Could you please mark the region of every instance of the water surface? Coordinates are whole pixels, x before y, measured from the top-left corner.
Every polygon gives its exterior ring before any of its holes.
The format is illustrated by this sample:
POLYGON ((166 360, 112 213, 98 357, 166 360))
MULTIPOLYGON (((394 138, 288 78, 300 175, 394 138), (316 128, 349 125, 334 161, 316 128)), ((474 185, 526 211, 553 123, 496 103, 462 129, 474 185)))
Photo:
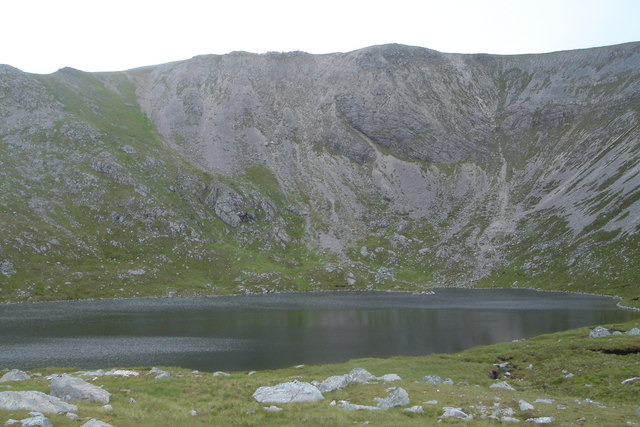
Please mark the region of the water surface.
POLYGON ((27 369, 46 367, 104 368, 161 365, 178 366, 206 371, 225 370, 258 370, 304 364, 339 362, 354 358, 456 352, 474 346, 525 338, 545 333, 585 326, 625 321, 640 317, 640 313, 618 309, 611 298, 586 295, 524 290, 498 290, 439 289, 433 294, 373 292, 328 292, 209 297, 111 300, 0 305, 0 367, 27 369))

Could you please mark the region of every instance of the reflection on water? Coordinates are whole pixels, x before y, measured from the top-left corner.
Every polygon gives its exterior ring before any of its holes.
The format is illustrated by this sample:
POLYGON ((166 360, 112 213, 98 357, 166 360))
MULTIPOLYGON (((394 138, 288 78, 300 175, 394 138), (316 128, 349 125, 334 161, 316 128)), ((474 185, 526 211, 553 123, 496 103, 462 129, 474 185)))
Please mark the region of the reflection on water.
POLYGON ((243 370, 273 368, 305 363, 328 363, 369 356, 424 355, 436 352, 456 352, 473 346, 505 341, 584 326, 623 321, 638 317, 639 313, 617 309, 611 299, 591 296, 514 290, 443 290, 433 295, 415 295, 403 293, 355 292, 268 295, 236 297, 120 300, 14 305, 0 305, 0 366, 25 369, 48 366, 71 366, 81 368, 99 368, 158 365, 172 365, 204 370, 243 370))

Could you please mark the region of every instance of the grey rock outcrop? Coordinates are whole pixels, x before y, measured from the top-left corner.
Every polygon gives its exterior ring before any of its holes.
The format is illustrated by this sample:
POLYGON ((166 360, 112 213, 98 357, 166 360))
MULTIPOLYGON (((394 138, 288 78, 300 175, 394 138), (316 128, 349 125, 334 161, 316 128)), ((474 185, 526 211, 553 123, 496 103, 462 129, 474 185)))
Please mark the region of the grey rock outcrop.
POLYGON ((535 407, 531 404, 523 400, 519 400, 519 407, 520 411, 530 411, 535 409, 535 407))
POLYGON ((92 418, 87 422, 81 425, 81 427, 114 427, 112 425, 102 421, 92 418))
POLYGON ((505 381, 501 381, 490 385, 489 387, 493 389, 502 389, 511 391, 515 391, 515 389, 505 381))
POLYGON ((589 338, 599 338, 606 337, 611 335, 611 332, 606 328, 599 326, 591 330, 589 334, 589 338))
POLYGON ((538 417, 534 418, 530 418, 525 420, 525 422, 529 423, 542 424, 551 424, 555 422, 555 418, 553 417, 538 417))
POLYGON ((465 420, 471 420, 473 417, 464 412, 461 408, 449 407, 444 407, 442 408, 444 412, 440 417, 441 418, 455 418, 465 420))
POLYGON ((340 375, 338 376, 333 376, 329 377, 320 383, 317 384, 317 388, 323 393, 326 393, 345 388, 352 383, 348 375, 340 375))
POLYGON ((447 385, 451 385, 453 384, 453 380, 449 378, 445 379, 442 379, 441 377, 433 375, 429 375, 424 377, 423 378, 423 382, 430 384, 434 386, 441 384, 447 385))
POLYGON ((355 368, 347 374, 349 383, 355 383, 366 384, 372 381, 376 381, 377 377, 372 374, 365 369, 361 368, 355 368))
POLYGON ((377 411, 382 409, 380 407, 367 405, 352 404, 348 402, 342 402, 341 404, 340 402, 340 407, 345 411, 358 411, 362 410, 371 411, 377 411))
POLYGON ((378 407, 384 410, 392 409, 392 408, 409 405, 410 401, 408 393, 402 387, 397 387, 392 390, 385 398, 375 398, 378 407))
POLYGON ((640 328, 632 328, 626 332, 627 335, 634 336, 640 335, 640 328))
POLYGON ((395 374, 386 374, 382 376, 377 378, 379 381, 390 382, 401 381, 401 377, 399 375, 395 374))
POLYGON ((257 402, 264 403, 283 403, 312 402, 325 399, 318 388, 308 383, 295 380, 291 382, 283 383, 273 386, 264 386, 259 388, 254 392, 253 397, 257 402))
POLYGON ((110 399, 110 393, 103 389, 87 382, 79 378, 63 375, 63 376, 51 379, 50 394, 66 401, 81 401, 96 402, 104 404, 108 404, 110 399))
POLYGON ((12 263, 6 260, 2 261, 0 261, 0 274, 10 278, 10 277, 16 273, 16 272, 12 263))
POLYGON ((22 381, 27 380, 31 378, 26 372, 16 369, 12 369, 12 370, 8 372, 1 377, 0 378, 0 384, 1 382, 5 382, 22 381))
POLYGON ((38 412, 31 412, 29 418, 22 419, 20 422, 22 427, 52 427, 53 425, 49 419, 42 414, 38 412))
POLYGON ((77 411, 77 406, 69 404, 58 398, 41 392, 33 391, 5 391, 0 393, 0 409, 12 411, 19 410, 35 411, 47 413, 56 413, 73 412, 77 411))

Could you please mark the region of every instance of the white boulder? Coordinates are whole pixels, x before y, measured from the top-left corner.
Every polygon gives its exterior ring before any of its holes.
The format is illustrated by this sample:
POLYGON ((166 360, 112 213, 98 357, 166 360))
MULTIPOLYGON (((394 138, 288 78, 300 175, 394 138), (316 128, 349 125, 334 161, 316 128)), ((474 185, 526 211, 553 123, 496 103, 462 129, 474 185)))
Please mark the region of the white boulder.
POLYGON ((280 384, 273 386, 266 386, 260 387, 254 392, 253 397, 257 402, 264 403, 283 403, 306 402, 312 402, 325 399, 320 390, 316 387, 308 383, 295 380, 294 381, 280 384))

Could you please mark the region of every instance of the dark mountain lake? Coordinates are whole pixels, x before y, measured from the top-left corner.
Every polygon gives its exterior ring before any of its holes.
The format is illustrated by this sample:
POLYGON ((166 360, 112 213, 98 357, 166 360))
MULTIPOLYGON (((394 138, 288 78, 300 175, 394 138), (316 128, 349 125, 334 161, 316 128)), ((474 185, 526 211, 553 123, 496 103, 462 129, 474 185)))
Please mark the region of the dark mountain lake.
POLYGON ((640 317, 640 313, 617 308, 614 299, 596 296, 525 290, 492 290, 436 289, 434 294, 420 294, 377 292, 334 292, 275 294, 240 296, 85 301, 0 305, 0 367, 28 369, 47 367, 103 368, 143 366, 178 366, 206 371, 225 370, 253 370, 344 361, 354 358, 456 352, 473 346, 526 338, 541 334, 584 326, 625 321, 640 317))

